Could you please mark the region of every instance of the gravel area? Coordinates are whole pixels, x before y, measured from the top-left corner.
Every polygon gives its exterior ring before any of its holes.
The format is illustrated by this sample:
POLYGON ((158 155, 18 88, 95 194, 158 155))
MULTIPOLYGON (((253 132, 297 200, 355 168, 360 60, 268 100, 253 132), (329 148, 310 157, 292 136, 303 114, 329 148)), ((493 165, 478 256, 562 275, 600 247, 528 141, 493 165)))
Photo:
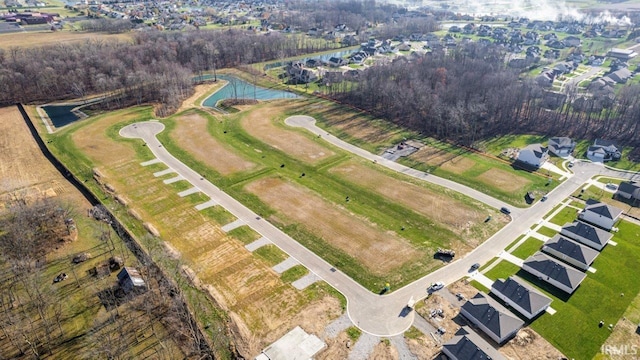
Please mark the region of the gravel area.
POLYGON ((391 344, 395 347, 398 352, 399 358, 401 360, 418 360, 418 357, 413 354, 409 349, 406 343, 403 335, 397 335, 390 338, 391 344))
POLYGON ((352 347, 348 357, 349 360, 367 360, 371 354, 375 346, 380 342, 380 338, 376 336, 368 334, 363 332, 356 343, 352 347))
POLYGON ((343 315, 333 321, 325 328, 324 335, 327 338, 333 338, 337 337, 340 333, 349 327, 353 325, 352 321, 351 321, 346 312, 343 315))

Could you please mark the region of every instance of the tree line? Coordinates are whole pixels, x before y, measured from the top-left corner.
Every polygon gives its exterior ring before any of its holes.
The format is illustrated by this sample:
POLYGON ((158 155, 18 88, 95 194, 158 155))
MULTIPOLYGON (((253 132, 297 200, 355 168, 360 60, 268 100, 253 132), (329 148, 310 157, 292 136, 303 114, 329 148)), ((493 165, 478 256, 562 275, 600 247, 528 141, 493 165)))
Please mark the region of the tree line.
POLYGON ((8 50, 0 50, 0 83, 4 84, 0 92, 0 105, 19 103, 47 102, 71 98, 81 98, 94 94, 103 94, 107 96, 103 105, 110 109, 150 102, 160 103, 159 115, 166 115, 178 107, 182 100, 193 92, 193 76, 215 68, 224 68, 298 55, 327 49, 329 44, 321 44, 303 35, 285 35, 273 32, 267 35, 241 30, 219 31, 166 32, 152 31, 133 34, 133 42, 123 42, 95 40, 71 44, 60 43, 55 45, 35 48, 12 48, 8 50))
POLYGON ((502 47, 491 45, 481 45, 472 43, 443 51, 434 51, 410 60, 400 59, 387 64, 368 68, 354 84, 333 84, 323 88, 326 95, 426 135, 448 140, 467 146, 474 146, 477 141, 493 136, 511 133, 533 133, 591 139, 602 138, 617 140, 626 145, 639 146, 640 85, 627 85, 617 93, 586 95, 578 93, 575 88, 569 88, 563 93, 555 93, 548 91, 531 79, 521 78, 516 71, 507 67, 504 61, 506 54, 502 47))

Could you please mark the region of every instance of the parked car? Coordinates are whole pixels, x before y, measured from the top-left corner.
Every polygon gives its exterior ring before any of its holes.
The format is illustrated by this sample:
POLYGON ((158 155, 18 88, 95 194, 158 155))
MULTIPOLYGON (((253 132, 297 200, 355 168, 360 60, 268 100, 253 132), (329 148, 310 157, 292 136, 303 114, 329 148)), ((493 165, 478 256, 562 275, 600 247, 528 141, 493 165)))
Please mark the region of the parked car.
POLYGON ((475 271, 476 270, 480 267, 480 264, 479 263, 475 263, 471 265, 471 270, 475 271))
POLYGON ((499 210, 503 213, 509 215, 511 213, 509 209, 507 207, 503 207, 499 210))
POLYGON ((547 200, 547 196, 546 195, 542 197, 540 201, 543 202, 547 200))
POLYGON ((440 290, 445 287, 443 282, 435 282, 437 283, 433 283, 429 286, 428 291, 432 292, 440 290))
POLYGON ((612 183, 608 183, 604 186, 606 186, 606 188, 613 190, 617 190, 617 185, 612 183))

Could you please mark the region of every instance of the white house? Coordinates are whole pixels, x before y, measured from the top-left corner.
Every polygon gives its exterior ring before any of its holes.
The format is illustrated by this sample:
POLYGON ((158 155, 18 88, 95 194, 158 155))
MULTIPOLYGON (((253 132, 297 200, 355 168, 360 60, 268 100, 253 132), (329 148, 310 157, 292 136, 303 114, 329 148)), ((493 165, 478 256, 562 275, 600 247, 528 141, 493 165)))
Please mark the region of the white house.
POLYGON ((619 218, 622 213, 621 209, 596 201, 589 199, 584 209, 579 213, 578 218, 581 220, 600 227, 607 230, 611 230, 619 218))
POLYGON ((588 270, 590 266, 599 254, 598 251, 564 237, 557 233, 555 236, 546 242, 542 248, 542 251, 552 255, 559 259, 584 271, 588 270))
POLYGON ((549 139, 548 146, 548 151, 559 157, 566 157, 571 155, 576 146, 576 142, 570 138, 566 137, 554 137, 549 139))
POLYGON ((544 147, 540 144, 531 144, 519 151, 517 160, 528 165, 538 168, 548 159, 548 148, 544 147))
POLYGON ((609 232, 580 221, 576 221, 574 222, 565 224, 562 228, 560 234, 579 242, 592 248, 601 251, 611 238, 614 235, 609 232))
POLYGON ((600 139, 596 139, 593 145, 588 148, 587 153, 587 158, 592 161, 597 162, 603 162, 612 160, 615 161, 619 160, 621 157, 621 153, 617 147, 613 142, 606 140, 600 139))
POLYGON ((506 360, 504 356, 490 344, 474 331, 466 326, 462 326, 455 334, 453 338, 442 345, 442 353, 446 355, 448 359, 455 360, 483 359, 506 360))

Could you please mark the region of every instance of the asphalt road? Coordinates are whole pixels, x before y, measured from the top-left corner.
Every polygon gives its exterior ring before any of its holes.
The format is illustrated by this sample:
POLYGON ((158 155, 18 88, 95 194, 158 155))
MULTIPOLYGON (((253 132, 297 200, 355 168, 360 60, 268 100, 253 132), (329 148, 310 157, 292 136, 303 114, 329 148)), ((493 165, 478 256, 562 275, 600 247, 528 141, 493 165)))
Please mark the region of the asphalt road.
MULTIPOLYGON (((470 267, 473 263, 483 263, 494 257, 517 237, 537 222, 558 203, 582 186, 586 180, 596 175, 602 175, 631 178, 637 174, 611 170, 601 165, 577 161, 574 167, 574 175, 550 192, 546 202, 538 202, 529 208, 523 209, 510 207, 512 221, 478 247, 464 257, 449 264, 400 289, 394 289, 390 294, 380 295, 372 293, 268 222, 222 191, 214 185, 171 155, 156 138, 156 134, 164 130, 164 125, 156 120, 129 125, 120 130, 120 135, 129 138, 142 138, 156 157, 208 196, 256 231, 267 238, 314 273, 342 293, 347 299, 347 311, 352 322, 362 330, 373 335, 388 337, 402 333, 410 327, 414 320, 414 312, 404 311, 405 305, 412 296, 416 301, 427 296, 427 288, 432 282, 440 281, 449 284, 468 274, 470 267)), ((306 116, 295 116, 284 120, 288 125, 302 127, 326 140, 332 144, 378 164, 423 180, 449 188, 474 198, 496 208, 509 205, 463 185, 415 170, 388 160, 347 143, 317 127, 313 118, 306 116)))

